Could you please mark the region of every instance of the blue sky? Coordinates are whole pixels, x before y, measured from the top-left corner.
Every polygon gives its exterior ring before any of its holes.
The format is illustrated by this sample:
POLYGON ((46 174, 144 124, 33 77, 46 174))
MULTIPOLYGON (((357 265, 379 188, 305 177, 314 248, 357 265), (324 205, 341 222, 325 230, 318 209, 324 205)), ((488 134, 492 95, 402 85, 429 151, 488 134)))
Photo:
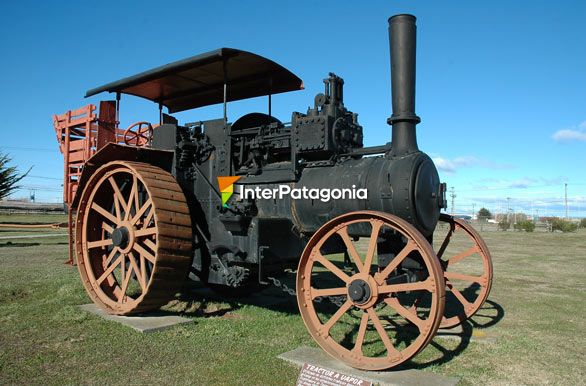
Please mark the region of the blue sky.
MULTIPOLYGON (((52 126, 52 115, 110 97, 106 94, 83 100, 85 90, 156 66, 221 47, 231 47, 252 51, 284 65, 304 80, 306 90, 273 97, 273 112, 282 121, 289 121, 291 111, 304 111, 323 86, 322 80, 330 70, 345 78, 345 106, 359 114, 367 146, 390 141, 390 129, 385 120, 391 114, 387 17, 397 13, 412 13, 418 17, 417 88, 418 140, 420 148, 434 158, 442 179, 456 189, 456 212, 463 213, 483 205, 494 211, 509 207, 533 213, 563 215, 564 186, 567 182, 570 215, 586 216, 586 1, 497 1, 483 2, 383 1, 363 2, 337 1, 298 1, 281 4, 273 1, 173 2, 171 6, 159 1, 42 2, 20 1, 3 4, 0 14, 0 40, 3 87, 0 102, 3 120, 0 149, 9 153, 20 170, 33 169, 13 198, 26 196, 34 187, 37 200, 58 202, 61 196, 62 162, 52 126)), ((157 120, 157 106, 137 98, 127 97, 122 100, 121 127, 138 120, 157 120)), ((231 104, 228 111, 230 121, 247 112, 267 109, 265 97, 231 104)), ((181 122, 221 117, 222 106, 214 106, 177 115, 181 122)))

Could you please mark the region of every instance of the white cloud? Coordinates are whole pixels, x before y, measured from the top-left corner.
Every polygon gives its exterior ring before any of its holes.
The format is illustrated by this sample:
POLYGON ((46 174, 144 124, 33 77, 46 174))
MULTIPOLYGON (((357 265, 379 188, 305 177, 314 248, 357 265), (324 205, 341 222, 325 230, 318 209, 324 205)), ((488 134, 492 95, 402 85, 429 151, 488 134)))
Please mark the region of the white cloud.
POLYGON ((560 186, 569 179, 564 176, 560 176, 552 178, 547 178, 539 177, 541 178, 524 177, 517 179, 492 179, 492 178, 480 180, 480 184, 473 185, 474 190, 497 190, 520 189, 525 189, 541 187, 560 186))
POLYGON ((437 169, 448 173, 455 173, 459 169, 465 167, 480 167, 492 169, 508 169, 512 167, 510 165, 493 163, 492 161, 483 160, 473 156, 463 156, 452 159, 449 159, 440 156, 432 158, 434 162, 437 168, 437 169))
POLYGON ((570 129, 564 129, 556 131, 552 136, 553 139, 558 142, 584 141, 586 141, 586 121, 580 123, 577 127, 570 129))

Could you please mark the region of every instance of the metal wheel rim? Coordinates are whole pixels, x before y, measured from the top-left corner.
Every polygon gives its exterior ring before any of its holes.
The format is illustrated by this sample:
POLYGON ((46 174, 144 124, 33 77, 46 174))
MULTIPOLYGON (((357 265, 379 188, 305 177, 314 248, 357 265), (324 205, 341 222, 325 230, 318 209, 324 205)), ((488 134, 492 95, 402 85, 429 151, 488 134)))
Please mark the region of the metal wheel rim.
MULTIPOLYGON (((339 216, 324 225, 313 235, 305 249, 300 260, 297 277, 297 299, 302 318, 308 330, 314 339, 328 354, 354 367, 369 370, 382 370, 396 366, 410 359, 423 349, 432 339, 439 326, 444 310, 445 287, 441 267, 429 243, 413 226, 398 217, 385 213, 370 211, 358 211, 339 216), (359 308, 363 311, 356 341, 352 350, 342 346, 329 335, 329 330, 347 310, 356 305, 347 297, 343 305, 325 324, 320 321, 315 311, 314 298, 324 294, 324 290, 316 292, 311 285, 311 272, 316 261, 322 262, 323 257, 319 251, 321 245, 333 234, 356 222, 369 222, 374 226, 386 226, 397 230, 409 240, 408 244, 396 258, 397 262, 388 266, 398 265, 411 250, 419 250, 430 276, 425 280, 426 289, 431 293, 432 301, 428 319, 422 319, 407 315, 408 310, 404 308, 397 312, 403 317, 408 316, 412 322, 418 319, 419 336, 404 350, 396 350, 389 336, 383 337, 384 330, 375 309, 380 300, 372 304, 367 303, 359 308), (371 322, 387 351, 387 356, 377 358, 365 356, 361 351, 367 327, 371 322), (339 318, 331 324, 335 317, 339 318)), ((386 292, 392 287, 403 292, 410 284, 381 285, 392 270, 392 266, 389 271, 384 270, 372 276, 362 272, 354 276, 366 275, 363 280, 375 280, 377 287, 376 291, 386 292)), ((367 258, 372 265, 374 250, 370 244, 363 267, 367 265, 367 258)), ((342 291, 331 291, 326 294, 338 294, 342 291)), ((394 308, 393 304, 383 301, 394 308)))

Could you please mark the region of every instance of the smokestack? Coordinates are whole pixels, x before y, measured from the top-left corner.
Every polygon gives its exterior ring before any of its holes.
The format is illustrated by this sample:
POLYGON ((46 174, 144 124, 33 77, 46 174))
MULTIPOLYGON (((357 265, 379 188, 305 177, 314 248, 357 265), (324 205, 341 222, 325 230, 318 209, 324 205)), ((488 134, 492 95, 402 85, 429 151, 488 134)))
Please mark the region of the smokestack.
POLYGON ((392 141, 391 156, 401 156, 418 151, 416 136, 416 124, 420 123, 420 119, 415 113, 415 79, 416 57, 416 19, 413 15, 402 14, 389 17, 389 34, 392 90, 392 115, 386 122, 392 126, 392 141))

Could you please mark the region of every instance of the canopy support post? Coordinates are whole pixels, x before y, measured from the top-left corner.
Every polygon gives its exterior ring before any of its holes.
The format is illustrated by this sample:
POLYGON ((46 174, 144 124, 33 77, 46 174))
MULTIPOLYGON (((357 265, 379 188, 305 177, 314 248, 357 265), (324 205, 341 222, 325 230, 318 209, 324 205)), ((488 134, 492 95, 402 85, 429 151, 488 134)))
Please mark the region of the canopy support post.
POLYGON ((268 115, 271 116, 272 116, 272 95, 273 81, 273 77, 271 76, 269 80, 269 84, 268 103, 268 115))
POLYGON ((225 126, 227 123, 227 81, 228 83, 227 74, 227 59, 226 59, 222 61, 223 65, 223 73, 224 77, 223 94, 223 108, 224 120, 225 126))
POLYGON ((119 122, 120 124, 119 117, 120 109, 121 93, 117 91, 116 96, 115 123, 115 128, 118 129, 119 127, 119 122))

